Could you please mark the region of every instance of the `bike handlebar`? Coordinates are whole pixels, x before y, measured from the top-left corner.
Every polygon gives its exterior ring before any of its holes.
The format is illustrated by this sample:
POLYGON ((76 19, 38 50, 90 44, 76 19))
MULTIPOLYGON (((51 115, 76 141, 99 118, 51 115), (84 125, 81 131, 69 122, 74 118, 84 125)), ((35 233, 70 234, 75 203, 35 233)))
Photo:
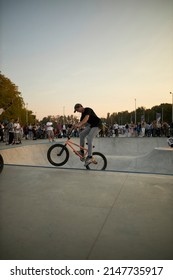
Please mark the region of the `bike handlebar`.
POLYGON ((69 140, 71 137, 72 132, 75 127, 76 126, 73 126, 68 130, 67 137, 69 140))

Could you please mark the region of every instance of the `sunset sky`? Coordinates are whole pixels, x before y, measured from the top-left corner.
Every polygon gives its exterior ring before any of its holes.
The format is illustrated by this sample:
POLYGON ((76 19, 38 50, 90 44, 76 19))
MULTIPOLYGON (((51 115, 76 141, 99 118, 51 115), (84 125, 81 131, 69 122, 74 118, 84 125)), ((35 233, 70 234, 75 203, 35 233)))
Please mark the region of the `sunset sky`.
POLYGON ((112 113, 126 110, 131 111, 135 109, 135 98, 137 107, 143 106, 147 108, 164 103, 172 103, 172 98, 169 92, 173 92, 173 0, 167 0, 34 0, 0 0, 0 54, 1 72, 19 87, 25 103, 28 103, 28 108, 34 112, 39 119, 49 115, 73 114, 74 103, 81 103, 84 107, 89 105, 101 117, 106 117, 108 112, 112 113))

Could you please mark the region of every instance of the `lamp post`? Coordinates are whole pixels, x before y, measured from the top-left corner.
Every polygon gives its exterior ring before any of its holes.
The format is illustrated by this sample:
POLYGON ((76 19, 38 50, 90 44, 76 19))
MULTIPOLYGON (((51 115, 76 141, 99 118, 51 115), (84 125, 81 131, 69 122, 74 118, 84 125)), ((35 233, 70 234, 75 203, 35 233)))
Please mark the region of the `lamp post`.
POLYGON ((172 123, 173 121, 173 93, 171 91, 170 94, 172 94, 172 123))
POLYGON ((136 97, 135 99, 135 125, 136 123, 136 97))

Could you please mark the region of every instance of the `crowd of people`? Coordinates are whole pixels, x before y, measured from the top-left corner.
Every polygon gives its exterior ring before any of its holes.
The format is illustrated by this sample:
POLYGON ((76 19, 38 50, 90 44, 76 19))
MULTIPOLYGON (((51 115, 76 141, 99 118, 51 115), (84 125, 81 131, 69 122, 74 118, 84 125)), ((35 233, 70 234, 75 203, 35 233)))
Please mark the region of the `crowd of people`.
MULTIPOLYGON (((5 121, 4 122, 0 122, 0 142, 4 142, 6 145, 10 145, 21 144, 23 139, 28 140, 47 139, 51 142, 53 142, 55 138, 65 138, 67 135, 69 129, 73 125, 58 124, 54 125, 52 121, 49 121, 43 125, 37 124, 30 124, 22 126, 18 120, 11 119, 9 122, 5 121)), ((73 130, 72 136, 75 137, 79 137, 79 132, 76 128, 76 130, 73 130)))
MULTIPOLYGON (((46 139, 51 142, 55 140, 55 138, 65 138, 72 127, 72 124, 54 124, 51 120, 43 125, 37 124, 31 124, 22 126, 18 120, 11 119, 9 122, 0 122, 0 141, 8 145, 21 144, 23 139, 29 140, 46 139)), ((97 137, 116 137, 120 136, 127 137, 168 137, 173 136, 173 123, 169 124, 165 122, 161 123, 161 122, 154 121, 151 123, 143 122, 139 122, 135 125, 133 122, 122 125, 115 123, 112 125, 108 125, 104 123, 97 137)), ((78 137, 81 129, 77 128, 72 130, 72 137, 78 137)))
POLYGON ((10 145, 11 144, 21 144, 22 140, 22 128, 19 121, 17 120, 12 119, 8 122, 1 122, 0 125, 0 141, 5 142, 5 143, 10 145))
POLYGON ((125 124, 126 125, 119 125, 116 123, 108 127, 105 123, 103 130, 100 132, 100 136, 105 137, 115 137, 121 135, 125 137, 168 137, 173 136, 173 121, 170 125, 166 122, 162 122, 154 121, 150 123, 143 121, 144 122, 139 122, 135 125, 133 122, 125 124))

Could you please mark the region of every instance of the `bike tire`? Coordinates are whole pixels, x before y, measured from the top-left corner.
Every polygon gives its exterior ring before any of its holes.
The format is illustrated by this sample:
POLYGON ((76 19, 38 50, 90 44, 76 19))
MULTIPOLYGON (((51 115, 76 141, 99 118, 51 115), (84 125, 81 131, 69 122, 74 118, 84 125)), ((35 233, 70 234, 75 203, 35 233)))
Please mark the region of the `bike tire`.
POLYGON ((0 174, 2 172, 4 165, 4 161, 2 155, 0 153, 0 174))
POLYGON ((93 157, 96 162, 97 163, 92 163, 86 166, 87 169, 90 170, 96 170, 100 171, 101 170, 105 170, 107 166, 107 160, 106 158, 102 153, 98 152, 93 152, 93 157))
POLYGON ((62 144, 55 144, 53 145, 48 149, 47 154, 48 161, 53 165, 56 166, 62 166, 68 161, 69 157, 69 152, 66 146, 62 144))

